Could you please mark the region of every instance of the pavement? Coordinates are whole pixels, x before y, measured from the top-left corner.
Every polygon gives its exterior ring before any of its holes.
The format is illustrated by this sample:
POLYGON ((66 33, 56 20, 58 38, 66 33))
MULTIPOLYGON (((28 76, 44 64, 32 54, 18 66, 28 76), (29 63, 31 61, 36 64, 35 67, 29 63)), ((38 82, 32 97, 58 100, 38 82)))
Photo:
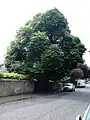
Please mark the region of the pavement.
POLYGON ((34 97, 30 95, 15 95, 17 96, 12 96, 4 97, 0 97, 0 105, 3 104, 16 101, 28 99, 32 99, 34 97))
POLYGON ((37 94, 25 94, 21 95, 18 95, 12 96, 0 97, 0 105, 3 104, 11 102, 19 101, 24 100, 31 99, 29 100, 34 99, 40 97, 44 96, 43 95, 37 94))
POLYGON ((0 120, 75 120, 76 117, 79 113, 82 117, 83 116, 86 109, 90 102, 90 84, 89 84, 85 87, 87 88, 77 88, 75 92, 68 92, 60 93, 52 95, 45 96, 39 97, 33 100, 28 99, 20 101, 16 101, 9 103, 5 104, 1 104, 0 107, 0 120))
MULTIPOLYGON (((22 95, 15 95, 15 96, 5 96, 5 97, 0 97, 0 105, 2 105, 2 104, 11 103, 12 102, 22 101, 22 100, 34 100, 34 99, 41 98, 41 97, 49 96, 50 94, 47 94, 47 93, 46 94, 22 94, 22 95)), ((57 93, 53 93, 53 94, 57 94, 57 93)), ((52 94, 52 93, 51 93, 52 94)))

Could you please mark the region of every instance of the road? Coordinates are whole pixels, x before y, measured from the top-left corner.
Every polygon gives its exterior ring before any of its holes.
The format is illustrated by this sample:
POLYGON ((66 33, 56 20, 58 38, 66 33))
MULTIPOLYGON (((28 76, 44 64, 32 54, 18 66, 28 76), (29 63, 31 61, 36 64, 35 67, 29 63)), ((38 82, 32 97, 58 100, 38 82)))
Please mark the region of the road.
POLYGON ((55 95, 51 95, 43 97, 38 98, 34 100, 30 100, 20 101, 12 103, 5 104, 0 106, 0 120, 75 120, 76 116, 79 114, 83 116, 84 113, 87 107, 90 102, 90 84, 88 84, 86 88, 79 88, 74 92, 70 92, 60 93, 55 95))

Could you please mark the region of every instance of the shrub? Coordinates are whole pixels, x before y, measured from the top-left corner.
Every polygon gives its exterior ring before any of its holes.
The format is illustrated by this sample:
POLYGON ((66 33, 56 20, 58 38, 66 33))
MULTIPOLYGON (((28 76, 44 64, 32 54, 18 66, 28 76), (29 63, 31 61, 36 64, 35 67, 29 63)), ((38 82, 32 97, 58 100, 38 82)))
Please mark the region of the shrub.
POLYGON ((4 78, 13 79, 23 80, 27 79, 27 76, 25 75, 14 73, 7 73, 1 72, 0 74, 0 78, 4 78))

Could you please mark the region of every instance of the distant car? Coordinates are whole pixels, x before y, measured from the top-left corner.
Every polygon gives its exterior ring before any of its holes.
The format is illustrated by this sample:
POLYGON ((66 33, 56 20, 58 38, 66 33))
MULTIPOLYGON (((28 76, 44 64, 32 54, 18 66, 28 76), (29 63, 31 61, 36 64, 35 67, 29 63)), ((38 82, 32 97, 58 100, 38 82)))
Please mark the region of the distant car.
POLYGON ((65 91, 71 91, 71 92, 75 91, 75 85, 71 83, 66 83, 66 84, 63 89, 65 91))
POLYGON ((85 112, 85 113, 83 117, 83 119, 79 114, 76 118, 76 120, 90 120, 90 105, 89 105, 85 112))
POLYGON ((83 87, 84 89, 85 85, 86 87, 85 80, 80 79, 78 80, 77 81, 77 87, 80 87, 78 88, 83 87))

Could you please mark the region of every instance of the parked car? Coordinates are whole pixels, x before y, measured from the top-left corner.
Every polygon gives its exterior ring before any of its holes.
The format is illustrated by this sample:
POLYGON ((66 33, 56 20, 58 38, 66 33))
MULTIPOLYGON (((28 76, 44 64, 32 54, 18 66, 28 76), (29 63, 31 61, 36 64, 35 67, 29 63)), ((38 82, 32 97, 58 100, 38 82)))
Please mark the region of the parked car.
POLYGON ((66 83, 66 84, 63 89, 65 90, 63 91, 71 91, 71 92, 75 91, 75 85, 71 83, 66 83))
POLYGON ((89 105, 85 112, 85 113, 83 117, 83 119, 79 114, 76 118, 76 120, 90 120, 90 105, 89 105))
POLYGON ((77 81, 77 87, 83 87, 84 89, 85 85, 86 87, 85 80, 80 79, 78 80, 77 81))

